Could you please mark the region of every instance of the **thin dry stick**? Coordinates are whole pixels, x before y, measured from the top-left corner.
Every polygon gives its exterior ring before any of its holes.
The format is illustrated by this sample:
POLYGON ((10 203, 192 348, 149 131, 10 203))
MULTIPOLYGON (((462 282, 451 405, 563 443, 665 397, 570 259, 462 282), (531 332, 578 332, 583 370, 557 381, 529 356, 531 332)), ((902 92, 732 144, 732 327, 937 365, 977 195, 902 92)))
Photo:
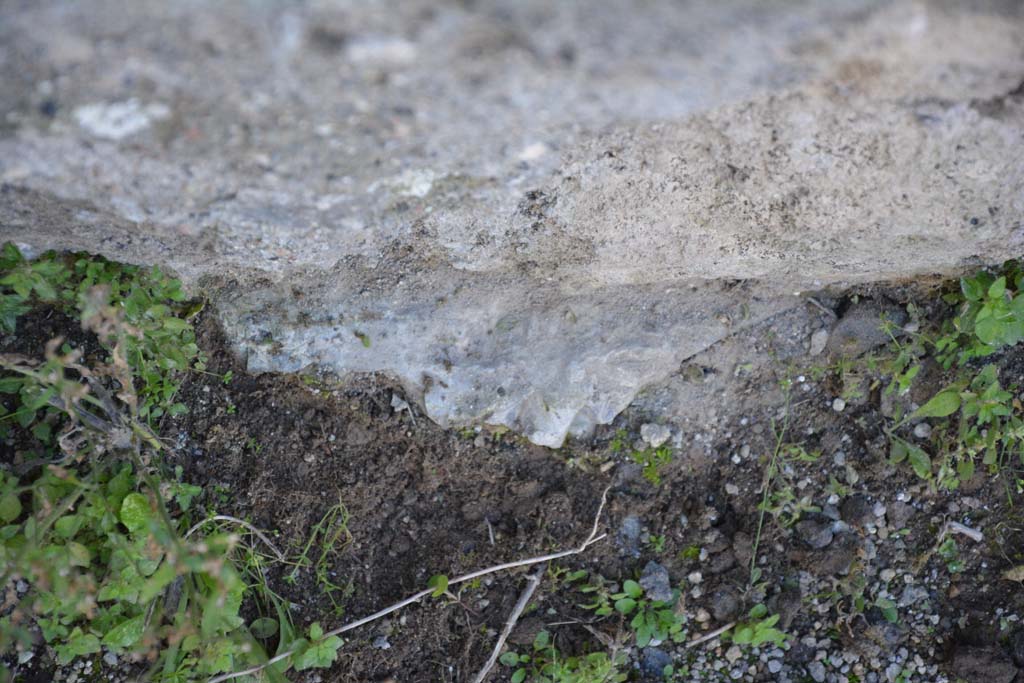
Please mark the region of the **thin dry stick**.
POLYGON ((261 531, 249 523, 238 518, 227 515, 216 515, 205 519, 197 523, 186 532, 183 538, 187 539, 196 531, 208 523, 220 521, 232 522, 245 528, 256 536, 273 551, 279 561, 285 561, 285 557, 261 531))
POLYGON ((737 622, 729 622, 729 623, 715 630, 690 641, 685 644, 684 649, 688 649, 699 645, 714 639, 718 637, 735 626, 737 622))
POLYGON ((805 297, 805 301, 809 302, 821 310, 834 320, 838 318, 837 314, 831 309, 822 304, 818 300, 813 297, 807 296, 809 297, 805 297))
MULTIPOLYGON (((449 586, 468 581, 486 575, 509 569, 541 563, 581 553, 591 545, 605 538, 607 534, 597 535, 601 515, 606 503, 609 487, 604 490, 600 505, 595 516, 591 532, 587 539, 578 547, 547 555, 500 564, 457 577, 448 582, 449 586)), ((434 592, 434 588, 427 588, 403 600, 366 617, 344 625, 324 634, 322 638, 332 637, 379 619, 408 605, 418 601, 434 592)), ((207 683, 217 683, 257 673, 291 656, 294 652, 290 649, 271 658, 267 662, 247 669, 220 675, 209 679, 207 683)))
POLYGON ((967 536, 977 542, 983 541, 985 535, 980 530, 972 528, 955 521, 947 521, 944 528, 944 532, 949 532, 961 534, 967 536))
POLYGON ((540 582, 544 571, 543 567, 528 577, 527 584, 508 619, 488 660, 473 680, 473 683, 482 683, 498 659, 504 645, 540 582))

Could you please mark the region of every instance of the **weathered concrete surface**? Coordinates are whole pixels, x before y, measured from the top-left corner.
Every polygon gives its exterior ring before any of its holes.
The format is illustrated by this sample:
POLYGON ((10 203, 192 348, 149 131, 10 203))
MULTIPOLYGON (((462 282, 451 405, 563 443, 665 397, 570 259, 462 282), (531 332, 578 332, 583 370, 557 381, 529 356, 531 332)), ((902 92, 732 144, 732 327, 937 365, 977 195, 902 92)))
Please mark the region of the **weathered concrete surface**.
POLYGON ((0 236, 28 246, 86 248, 131 261, 160 262, 210 290, 227 329, 254 369, 298 369, 314 363, 335 371, 384 371, 397 375, 440 423, 483 421, 512 426, 547 446, 612 418, 643 388, 671 375, 686 357, 799 303, 794 290, 947 272, 1020 254, 1024 234, 1024 8, 1019 2, 617 2, 169 3, 157 2, 7 3, 0 10, 0 236))

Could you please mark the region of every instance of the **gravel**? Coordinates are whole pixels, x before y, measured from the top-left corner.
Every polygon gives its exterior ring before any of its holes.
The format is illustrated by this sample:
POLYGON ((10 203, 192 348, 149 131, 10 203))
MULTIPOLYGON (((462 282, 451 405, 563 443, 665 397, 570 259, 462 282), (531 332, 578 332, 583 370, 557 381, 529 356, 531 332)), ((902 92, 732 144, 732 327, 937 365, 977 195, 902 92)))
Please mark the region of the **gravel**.
POLYGON ((639 581, 644 590, 647 597, 654 600, 670 603, 674 597, 669 574, 666 568, 656 562, 650 561, 645 567, 639 581))
POLYGON ((803 520, 796 525, 796 531, 799 536, 806 544, 815 549, 823 549, 831 544, 834 536, 831 524, 826 522, 814 520, 803 520))

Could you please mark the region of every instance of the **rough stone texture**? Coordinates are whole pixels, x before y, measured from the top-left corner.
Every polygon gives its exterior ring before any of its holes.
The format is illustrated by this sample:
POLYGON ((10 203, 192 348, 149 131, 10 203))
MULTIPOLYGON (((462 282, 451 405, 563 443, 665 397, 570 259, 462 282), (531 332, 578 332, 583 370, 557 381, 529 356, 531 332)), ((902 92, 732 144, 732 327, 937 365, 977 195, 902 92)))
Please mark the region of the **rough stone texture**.
POLYGON ((883 1, 585 2, 185 2, 13 2, 0 7, 0 236, 31 248, 86 248, 124 260, 165 264, 194 286, 206 286, 233 340, 255 370, 383 371, 398 376, 434 419, 446 425, 478 421, 508 425, 549 446, 614 418, 642 388, 662 381, 692 355, 800 304, 791 293, 833 285, 957 271, 1020 253, 1024 238, 1024 9, 1016 2, 883 1))
POLYGON ((811 520, 807 519, 799 522, 796 526, 796 530, 801 539, 812 548, 817 549, 821 549, 825 548, 832 542, 834 535, 830 524, 826 521, 811 520))
POLYGON ((640 578, 639 583, 644 590, 645 596, 649 599, 667 603, 671 603, 673 598, 673 593, 669 574, 667 569, 664 566, 652 561, 647 563, 640 578))

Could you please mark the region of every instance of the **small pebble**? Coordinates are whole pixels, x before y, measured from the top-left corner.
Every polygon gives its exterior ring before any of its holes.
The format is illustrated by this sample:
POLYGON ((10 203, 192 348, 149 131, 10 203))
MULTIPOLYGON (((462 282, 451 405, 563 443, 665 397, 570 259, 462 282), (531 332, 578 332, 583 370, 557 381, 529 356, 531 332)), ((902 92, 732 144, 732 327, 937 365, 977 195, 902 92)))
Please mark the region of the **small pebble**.
POLYGON ((661 446, 670 439, 672 434, 670 429, 666 426, 652 423, 648 423, 641 426, 640 433, 643 440, 653 448, 657 448, 661 446))
POLYGON ((815 356, 820 355, 824 350, 827 344, 829 334, 827 329, 822 328, 815 331, 812 335, 810 341, 810 355, 815 356))
POLYGON ((846 408, 846 403, 844 399, 838 397, 833 400, 832 405, 832 409, 836 412, 841 412, 846 408))

